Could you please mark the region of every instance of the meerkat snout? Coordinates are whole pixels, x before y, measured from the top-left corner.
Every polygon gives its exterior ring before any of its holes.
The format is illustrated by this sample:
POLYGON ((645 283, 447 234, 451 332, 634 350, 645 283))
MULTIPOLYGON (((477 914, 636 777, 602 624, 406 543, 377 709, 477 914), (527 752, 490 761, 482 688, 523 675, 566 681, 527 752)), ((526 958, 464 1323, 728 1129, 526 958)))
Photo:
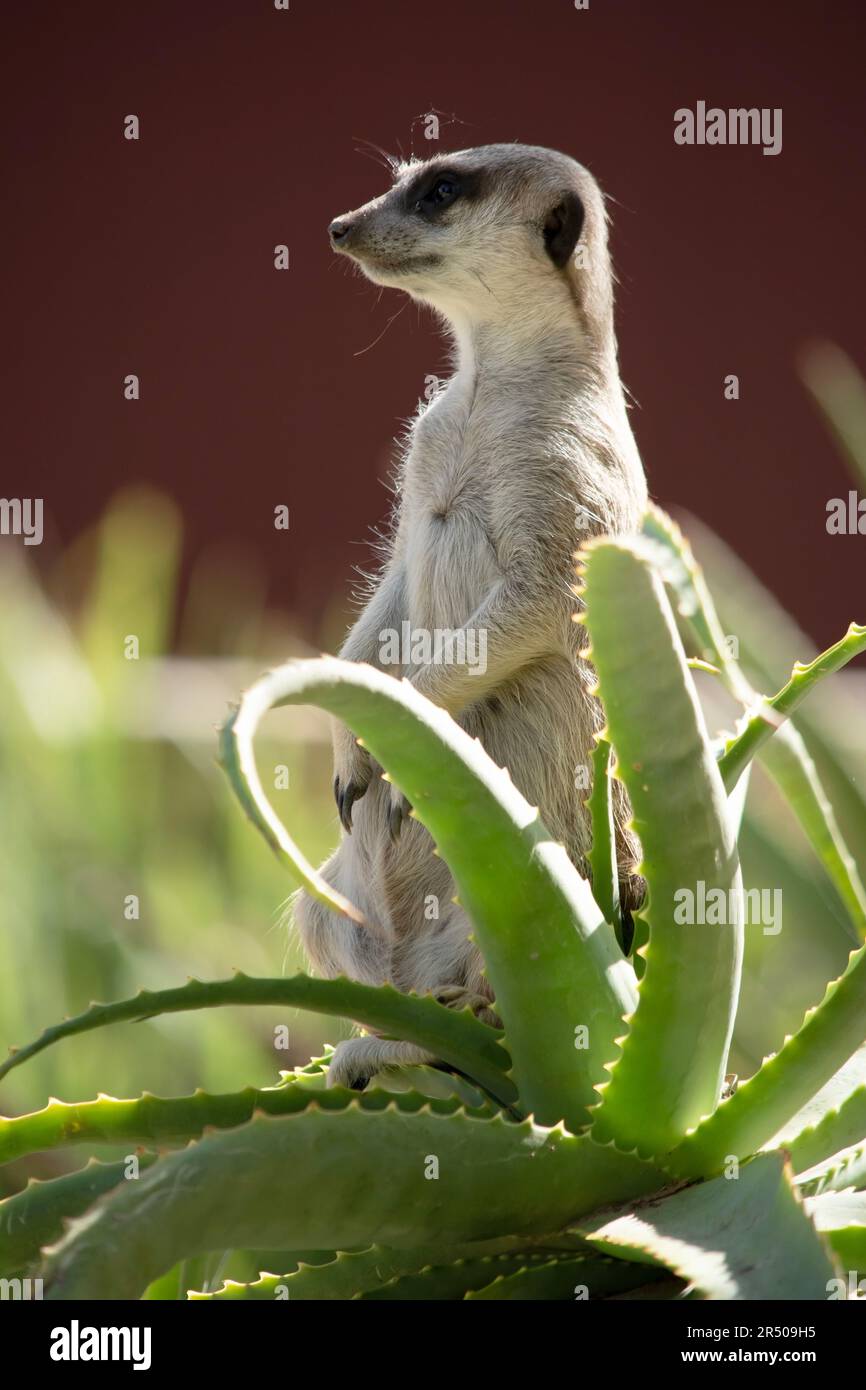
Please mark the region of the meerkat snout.
POLYGON ((331 222, 328 229, 331 240, 335 246, 345 242, 351 232, 352 224, 348 218, 338 219, 331 222))

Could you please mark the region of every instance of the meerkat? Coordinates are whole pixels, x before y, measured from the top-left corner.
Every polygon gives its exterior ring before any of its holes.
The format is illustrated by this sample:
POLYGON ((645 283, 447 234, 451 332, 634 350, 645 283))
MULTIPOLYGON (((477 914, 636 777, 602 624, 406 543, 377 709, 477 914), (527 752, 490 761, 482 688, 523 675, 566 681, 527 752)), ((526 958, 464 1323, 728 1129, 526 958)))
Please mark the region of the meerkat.
MULTIPOLYGON (((396 165, 390 190, 329 224, 331 245, 376 284, 401 290, 438 313, 452 341, 455 370, 412 422, 396 482, 394 516, 381 570, 340 654, 404 677, 463 726, 512 779, 584 875, 590 839, 585 774, 602 720, 582 626, 574 623, 575 551, 590 535, 635 532, 648 500, 643 469, 630 426, 618 370, 605 201, 593 176, 571 157, 543 148, 501 143, 396 165), (447 634, 430 659, 393 659, 392 633, 447 634), (486 659, 470 663, 464 654, 480 647, 486 659)), ((341 845, 321 869, 325 879, 360 908, 368 925, 359 927, 304 893, 294 901, 295 923, 314 971, 433 995, 454 1008, 468 1004, 493 1021, 491 990, 447 866, 435 853, 432 838, 349 729, 334 724, 334 786, 342 828, 341 845)), ((328 1080, 359 1088, 386 1066, 437 1060, 414 1044, 361 1036, 338 1044, 328 1080)), ((614 784, 621 897, 626 911, 638 905, 643 889, 626 793, 614 784)))

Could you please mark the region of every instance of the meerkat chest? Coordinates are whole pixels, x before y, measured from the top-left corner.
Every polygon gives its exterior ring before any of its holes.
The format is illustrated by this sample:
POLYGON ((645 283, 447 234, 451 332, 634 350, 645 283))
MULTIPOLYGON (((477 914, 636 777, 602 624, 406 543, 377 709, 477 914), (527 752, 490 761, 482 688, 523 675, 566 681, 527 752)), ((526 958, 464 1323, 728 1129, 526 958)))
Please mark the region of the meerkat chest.
POLYGON ((413 430, 406 471, 406 502, 414 521, 435 524, 435 532, 445 540, 451 530, 461 530, 473 524, 490 532, 496 497, 495 449, 492 445, 491 432, 465 392, 452 386, 417 420, 413 430))
POLYGON ((404 480, 403 516, 407 534, 407 588, 412 621, 421 626, 455 626, 463 624, 484 599, 501 576, 495 534, 495 502, 488 462, 473 430, 459 412, 431 411, 415 428, 404 480))
POLYGON ((440 523, 456 520, 468 513, 479 515, 489 494, 489 481, 483 453, 468 411, 459 399, 451 402, 444 398, 435 402, 415 425, 408 457, 406 479, 407 501, 415 518, 430 520, 440 523))

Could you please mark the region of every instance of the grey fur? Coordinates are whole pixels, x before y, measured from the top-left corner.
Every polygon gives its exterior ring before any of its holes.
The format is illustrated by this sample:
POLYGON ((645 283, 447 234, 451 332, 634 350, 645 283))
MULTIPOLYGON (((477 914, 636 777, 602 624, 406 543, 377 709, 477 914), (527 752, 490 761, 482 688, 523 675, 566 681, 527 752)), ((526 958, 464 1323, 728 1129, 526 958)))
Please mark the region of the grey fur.
MULTIPOLYGON (((380 634, 409 620, 413 631, 467 628, 487 633, 486 671, 445 659, 418 666, 387 667, 451 713, 510 775, 584 873, 590 830, 576 768, 590 765, 593 733, 602 723, 590 666, 581 653, 585 630, 574 622, 574 551, 590 535, 634 531, 646 504, 644 473, 628 421, 617 363, 606 215, 602 194, 589 172, 565 154, 522 145, 493 145, 399 166, 391 190, 332 225, 332 235, 372 281, 400 289, 439 312, 456 350, 454 374, 410 426, 385 563, 367 604, 341 650, 343 658, 383 666, 380 634), (462 195, 441 209, 424 192, 447 175, 462 186, 462 195)), ((335 785, 345 826, 352 826, 321 872, 362 910, 371 927, 359 929, 304 894, 296 899, 294 920, 316 971, 442 995, 452 1004, 493 997, 446 864, 433 854, 433 841, 348 730, 334 729, 335 785), (438 902, 439 919, 428 920, 430 900, 438 902)), ((356 1084, 390 1061, 431 1059, 410 1046, 362 1038, 339 1045, 330 1080, 356 1084)), ((618 855, 626 905, 640 900, 639 845, 628 827, 629 805, 617 783, 618 855)))

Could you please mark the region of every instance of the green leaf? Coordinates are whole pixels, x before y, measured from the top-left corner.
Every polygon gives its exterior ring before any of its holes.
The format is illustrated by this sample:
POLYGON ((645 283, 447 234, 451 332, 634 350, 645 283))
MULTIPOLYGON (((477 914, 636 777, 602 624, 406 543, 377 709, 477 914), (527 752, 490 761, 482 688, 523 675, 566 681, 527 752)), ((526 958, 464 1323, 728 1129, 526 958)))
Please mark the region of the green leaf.
POLYGON ((189 1288, 209 1288, 212 1282, 218 1282, 221 1277, 221 1269, 230 1251, 210 1253, 192 1260, 183 1261, 148 1286, 141 1296, 145 1301, 186 1301, 189 1288))
POLYGON ((719 1171, 730 1154, 744 1159, 770 1141, 791 1118, 836 1074, 866 1039, 866 946, 851 954, 846 972, 828 986, 822 1004, 808 1011, 798 1033, 787 1039, 779 1052, 772 1057, 708 1118, 693 1131, 665 1160, 671 1170, 687 1178, 719 1171))
POLYGON ((192 979, 184 986, 172 990, 140 991, 134 998, 110 1004, 92 1004, 84 1013, 46 1029, 36 1041, 14 1052, 0 1068, 0 1080, 16 1066, 61 1039, 117 1022, 139 1021, 167 1013, 230 1005, 284 1005, 347 1018, 433 1050, 438 1057, 474 1078, 502 1103, 509 1104, 516 1096, 515 1086, 504 1073, 509 1063, 508 1055, 500 1045, 501 1033, 480 1022, 468 1011, 449 1010, 431 998, 406 995, 388 986, 374 987, 346 979, 318 980, 300 974, 290 979, 257 979, 238 972, 228 981, 203 982, 192 979))
POLYGON ((858 1281, 866 1276, 866 1192, 832 1192, 806 1199, 805 1206, 817 1230, 822 1233, 833 1250, 844 1273, 852 1272, 858 1281))
POLYGON ((844 351, 833 343, 816 343, 803 354, 800 365, 800 374, 835 437, 842 447, 855 482, 866 491, 866 384, 856 366, 844 351))
MULTIPOLYGON (((37 1261, 42 1247, 60 1239, 66 1222, 86 1211, 96 1198, 115 1187, 123 1180, 128 1166, 126 1161, 103 1164, 92 1158, 81 1171, 46 1181, 31 1180, 23 1190, 0 1202, 0 1278, 10 1278, 19 1275, 37 1261)), ((139 1155, 139 1166, 143 1170, 155 1161, 155 1155, 139 1155)))
POLYGON ((662 1277, 660 1273, 637 1271, 627 1261, 585 1256, 530 1264, 512 1274, 503 1273, 487 1286, 466 1295, 467 1299, 489 1301, 580 1301, 604 1298, 656 1281, 662 1277))
POLYGON ((792 1189, 780 1154, 762 1155, 740 1169, 737 1179, 720 1177, 618 1212, 601 1214, 580 1224, 583 1235, 601 1251, 635 1261, 665 1265, 712 1300, 747 1300, 826 1299, 829 1281, 837 1274, 832 1261, 792 1189))
POLYGON ((849 930, 858 943, 866 937, 866 894, 854 859, 840 831, 832 805, 828 799, 814 762, 800 733, 792 724, 786 723, 762 750, 760 758, 804 832, 847 912, 849 930))
POLYGON ((449 1260, 455 1263, 468 1258, 483 1259, 519 1248, 526 1249, 526 1239, 506 1238, 452 1247, 395 1249, 377 1245, 361 1251, 334 1252, 332 1259, 315 1265, 301 1262, 287 1273, 280 1275, 261 1272, 259 1279, 250 1283, 226 1281, 221 1289, 211 1292, 189 1292, 190 1300, 247 1301, 276 1301, 349 1300, 393 1283, 405 1275, 413 1275, 437 1262, 449 1260))
MULTIPOLYGON (((784 796, 850 916, 856 940, 866 938, 866 892, 802 735, 787 721, 761 750, 762 762, 784 796)), ((720 669, 732 695, 748 708, 759 697, 733 657, 702 572, 679 526, 658 507, 651 506, 644 521, 643 533, 651 542, 665 583, 676 604, 677 614, 705 659, 720 669)), ((750 574, 747 602, 756 612, 766 609, 766 594, 750 574)), ((834 801, 847 791, 851 771, 840 768, 834 774, 834 801)), ((864 803, 854 792, 852 813, 863 819, 864 803)), ((825 756, 833 766, 835 754, 824 745, 825 756)))
POLYGON ((593 1134, 645 1154, 662 1155, 716 1105, 724 1078, 738 992, 743 949, 741 884, 735 843, 728 818, 725 795, 669 603, 640 541, 593 541, 583 553, 587 627, 603 697, 609 737, 616 751, 618 773, 629 791, 636 829, 642 841, 648 896, 640 915, 649 924, 649 943, 640 949, 646 963, 636 1010, 596 1112, 593 1134), (724 894, 725 925, 683 925, 675 920, 683 891, 724 894))
POLYGON ((259 721, 270 708, 287 703, 313 703, 330 711, 355 732, 412 803, 414 816, 426 826, 455 877, 461 903, 469 915, 505 1027, 521 1109, 548 1124, 564 1119, 573 1130, 586 1125, 594 1088, 613 1054, 623 1015, 634 1006, 634 972, 622 955, 585 882, 504 771, 496 767, 478 742, 411 686, 371 667, 327 658, 289 663, 253 685, 221 735, 224 761, 236 791, 255 824, 296 868, 286 837, 265 797, 253 760, 252 741, 259 721), (575 1030, 590 1024, 590 1047, 575 1047, 575 1030))
POLYGON ((693 636, 701 656, 709 665, 720 670, 733 694, 746 705, 754 698, 755 693, 730 653, 727 637, 719 618, 704 576, 681 529, 671 517, 655 504, 650 504, 643 521, 642 534, 652 547, 653 561, 675 605, 677 615, 693 636))
POLYGON ((851 623, 845 636, 808 664, 796 663, 791 678, 776 695, 761 698, 756 709, 749 711, 738 725, 736 734, 726 740, 719 765, 726 788, 730 793, 759 748, 770 739, 783 720, 788 718, 819 681, 825 676, 841 669, 856 656, 866 649, 866 626, 851 623))
POLYGON ((789 1155, 795 1172, 800 1173, 839 1153, 842 1149, 866 1140, 866 1044, 843 1065, 769 1141, 765 1148, 784 1148, 789 1155))
POLYGON ((184 1259, 210 1249, 366 1247, 372 1241, 390 1246, 449 1245, 501 1236, 543 1234, 563 1226, 570 1218, 605 1203, 648 1192, 662 1186, 666 1177, 648 1164, 586 1138, 497 1117, 480 1119, 460 1110, 438 1114, 433 1101, 411 1114, 399 1108, 405 1097, 390 1097, 386 1109, 371 1108, 363 1096, 345 1100, 341 1112, 324 1109, 311 1092, 309 1106, 299 1114, 274 1117, 259 1115, 240 1128, 209 1134, 183 1151, 167 1155, 136 1184, 125 1184, 93 1207, 57 1247, 46 1271, 46 1296, 56 1298, 135 1298, 163 1272, 184 1259))
MULTIPOLYGON (((67 1104, 53 1099, 41 1111, 0 1121, 0 1164, 35 1152, 69 1144, 123 1143, 164 1147, 184 1145, 210 1128, 231 1128, 250 1120, 256 1111, 275 1115, 300 1112, 314 1101, 327 1109, 343 1109, 347 1092, 339 1088, 328 1090, 293 1084, 261 1089, 249 1087, 235 1093, 212 1095, 200 1090, 188 1096, 165 1098, 146 1093, 137 1099, 117 1099, 103 1095, 94 1101, 67 1104)), ((442 1113, 449 1113, 461 1105, 474 1105, 472 1092, 448 1098, 444 1087, 441 1098, 434 1098, 442 1113)), ((389 1083, 387 1090, 377 1081, 376 1088, 366 1092, 369 1105, 384 1108, 393 1097, 389 1083)), ((426 1091, 422 1096, 400 1094, 400 1106, 408 1110, 421 1107, 430 1097, 426 1091)), ((481 1103, 480 1112, 492 1114, 495 1108, 481 1103)))
POLYGON ((812 1196, 835 1191, 839 1192, 849 1189, 863 1189, 866 1185, 866 1147, 848 1149, 834 1155, 831 1159, 800 1174, 797 1178, 797 1186, 802 1195, 812 1196))
POLYGON ((529 1267, 548 1266, 551 1256, 523 1253, 461 1259, 449 1264, 437 1263, 400 1277, 395 1277, 381 1287, 359 1294, 363 1301, 426 1301, 461 1300, 497 1280, 529 1267))
POLYGON ((587 803, 590 810, 592 830, 592 844, 589 856, 593 895, 608 922, 613 926, 621 948, 625 950, 623 937, 611 781, 611 748, 606 739, 598 738, 593 755, 593 777, 592 790, 587 803))

